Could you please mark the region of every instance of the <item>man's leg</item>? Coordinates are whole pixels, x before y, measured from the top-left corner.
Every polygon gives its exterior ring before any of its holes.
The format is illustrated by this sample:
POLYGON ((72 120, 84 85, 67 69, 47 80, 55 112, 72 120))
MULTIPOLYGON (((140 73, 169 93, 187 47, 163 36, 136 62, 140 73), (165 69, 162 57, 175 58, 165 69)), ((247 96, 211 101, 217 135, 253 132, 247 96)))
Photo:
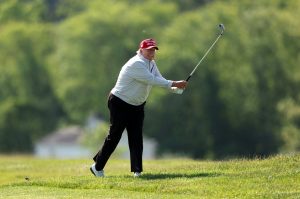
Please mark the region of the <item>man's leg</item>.
POLYGON ((123 102, 119 99, 112 95, 109 98, 108 102, 108 106, 110 111, 110 121, 111 123, 108 136, 107 136, 101 149, 95 156, 94 158, 93 158, 96 163, 96 170, 100 171, 101 169, 102 171, 107 162, 109 158, 117 146, 121 138, 123 132, 126 126, 126 110, 122 105, 123 102))
POLYGON ((130 152, 131 168, 131 172, 142 172, 143 170, 142 162, 143 144, 143 137, 142 133, 144 117, 144 109, 135 112, 130 114, 129 122, 127 127, 128 139, 129 146, 130 152))

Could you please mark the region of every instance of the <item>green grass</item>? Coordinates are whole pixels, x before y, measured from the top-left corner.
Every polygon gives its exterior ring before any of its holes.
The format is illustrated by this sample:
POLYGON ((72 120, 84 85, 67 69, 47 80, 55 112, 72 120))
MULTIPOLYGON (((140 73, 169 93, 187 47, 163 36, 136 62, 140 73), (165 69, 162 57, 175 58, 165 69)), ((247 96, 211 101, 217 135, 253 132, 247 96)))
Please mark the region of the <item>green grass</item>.
POLYGON ((252 160, 244 159, 239 159, 224 161, 197 161, 189 159, 169 159, 144 161, 144 172, 142 178, 133 178, 129 170, 130 166, 128 160, 109 160, 105 170, 106 178, 96 178, 92 176, 89 170, 90 160, 67 160, 45 159, 37 159, 33 157, 15 156, 0 156, 0 198, 10 199, 27 198, 33 199, 38 198, 154 198, 261 198, 300 198, 300 154, 282 156, 280 155, 265 159, 256 159, 252 160))

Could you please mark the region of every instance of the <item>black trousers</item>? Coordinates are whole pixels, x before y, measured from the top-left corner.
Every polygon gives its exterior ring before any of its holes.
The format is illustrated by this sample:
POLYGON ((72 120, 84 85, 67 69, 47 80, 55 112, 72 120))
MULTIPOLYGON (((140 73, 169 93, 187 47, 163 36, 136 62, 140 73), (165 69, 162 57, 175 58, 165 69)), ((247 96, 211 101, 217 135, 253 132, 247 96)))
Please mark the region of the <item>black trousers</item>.
POLYGON ((108 98, 108 107, 110 111, 110 123, 111 123, 108 135, 107 136, 102 147, 97 154, 93 158, 96 163, 96 170, 103 170, 109 158, 117 146, 121 138, 123 132, 126 128, 128 136, 128 139, 130 154, 131 172, 142 172, 143 170, 142 164, 143 142, 143 137, 142 133, 144 117, 144 107, 145 103, 139 106, 134 106, 127 103, 112 94, 110 94, 108 98))

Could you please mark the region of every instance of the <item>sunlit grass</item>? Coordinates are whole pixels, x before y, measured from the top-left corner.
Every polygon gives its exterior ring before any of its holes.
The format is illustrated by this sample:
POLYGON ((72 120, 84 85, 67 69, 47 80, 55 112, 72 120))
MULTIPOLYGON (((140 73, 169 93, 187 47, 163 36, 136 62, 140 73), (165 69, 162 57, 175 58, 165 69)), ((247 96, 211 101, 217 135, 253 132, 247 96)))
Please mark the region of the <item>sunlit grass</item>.
POLYGON ((244 159, 240 159, 225 161, 197 161, 189 159, 173 159, 151 160, 144 161, 144 172, 142 178, 133 178, 128 160, 110 160, 107 165, 105 171, 106 177, 98 179, 91 175, 89 168, 92 160, 68 160, 46 159, 37 159, 33 157, 15 156, 0 156, 0 198, 300 198, 300 154, 284 156, 279 155, 266 159, 256 159, 252 160, 244 159))

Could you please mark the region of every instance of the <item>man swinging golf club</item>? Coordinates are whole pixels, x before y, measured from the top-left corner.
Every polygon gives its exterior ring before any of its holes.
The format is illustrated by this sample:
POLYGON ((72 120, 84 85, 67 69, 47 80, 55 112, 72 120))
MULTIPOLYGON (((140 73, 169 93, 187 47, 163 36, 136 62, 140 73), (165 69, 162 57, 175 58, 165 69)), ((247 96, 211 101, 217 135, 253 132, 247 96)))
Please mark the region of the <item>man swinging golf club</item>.
POLYGON ((152 86, 158 86, 167 88, 172 91, 172 88, 184 89, 187 85, 187 81, 183 80, 178 81, 166 80, 160 73, 154 60, 156 51, 158 48, 154 39, 146 39, 141 41, 137 54, 128 61, 122 68, 119 74, 117 81, 108 98, 108 106, 110 113, 110 127, 109 132, 104 142, 102 147, 93 159, 95 162, 90 168, 91 172, 97 177, 104 177, 104 168, 109 158, 115 149, 121 138, 123 132, 126 128, 128 135, 128 139, 130 154, 131 172, 134 172, 134 177, 139 177, 143 170, 142 163, 143 141, 142 133, 144 117, 144 107, 152 86))

